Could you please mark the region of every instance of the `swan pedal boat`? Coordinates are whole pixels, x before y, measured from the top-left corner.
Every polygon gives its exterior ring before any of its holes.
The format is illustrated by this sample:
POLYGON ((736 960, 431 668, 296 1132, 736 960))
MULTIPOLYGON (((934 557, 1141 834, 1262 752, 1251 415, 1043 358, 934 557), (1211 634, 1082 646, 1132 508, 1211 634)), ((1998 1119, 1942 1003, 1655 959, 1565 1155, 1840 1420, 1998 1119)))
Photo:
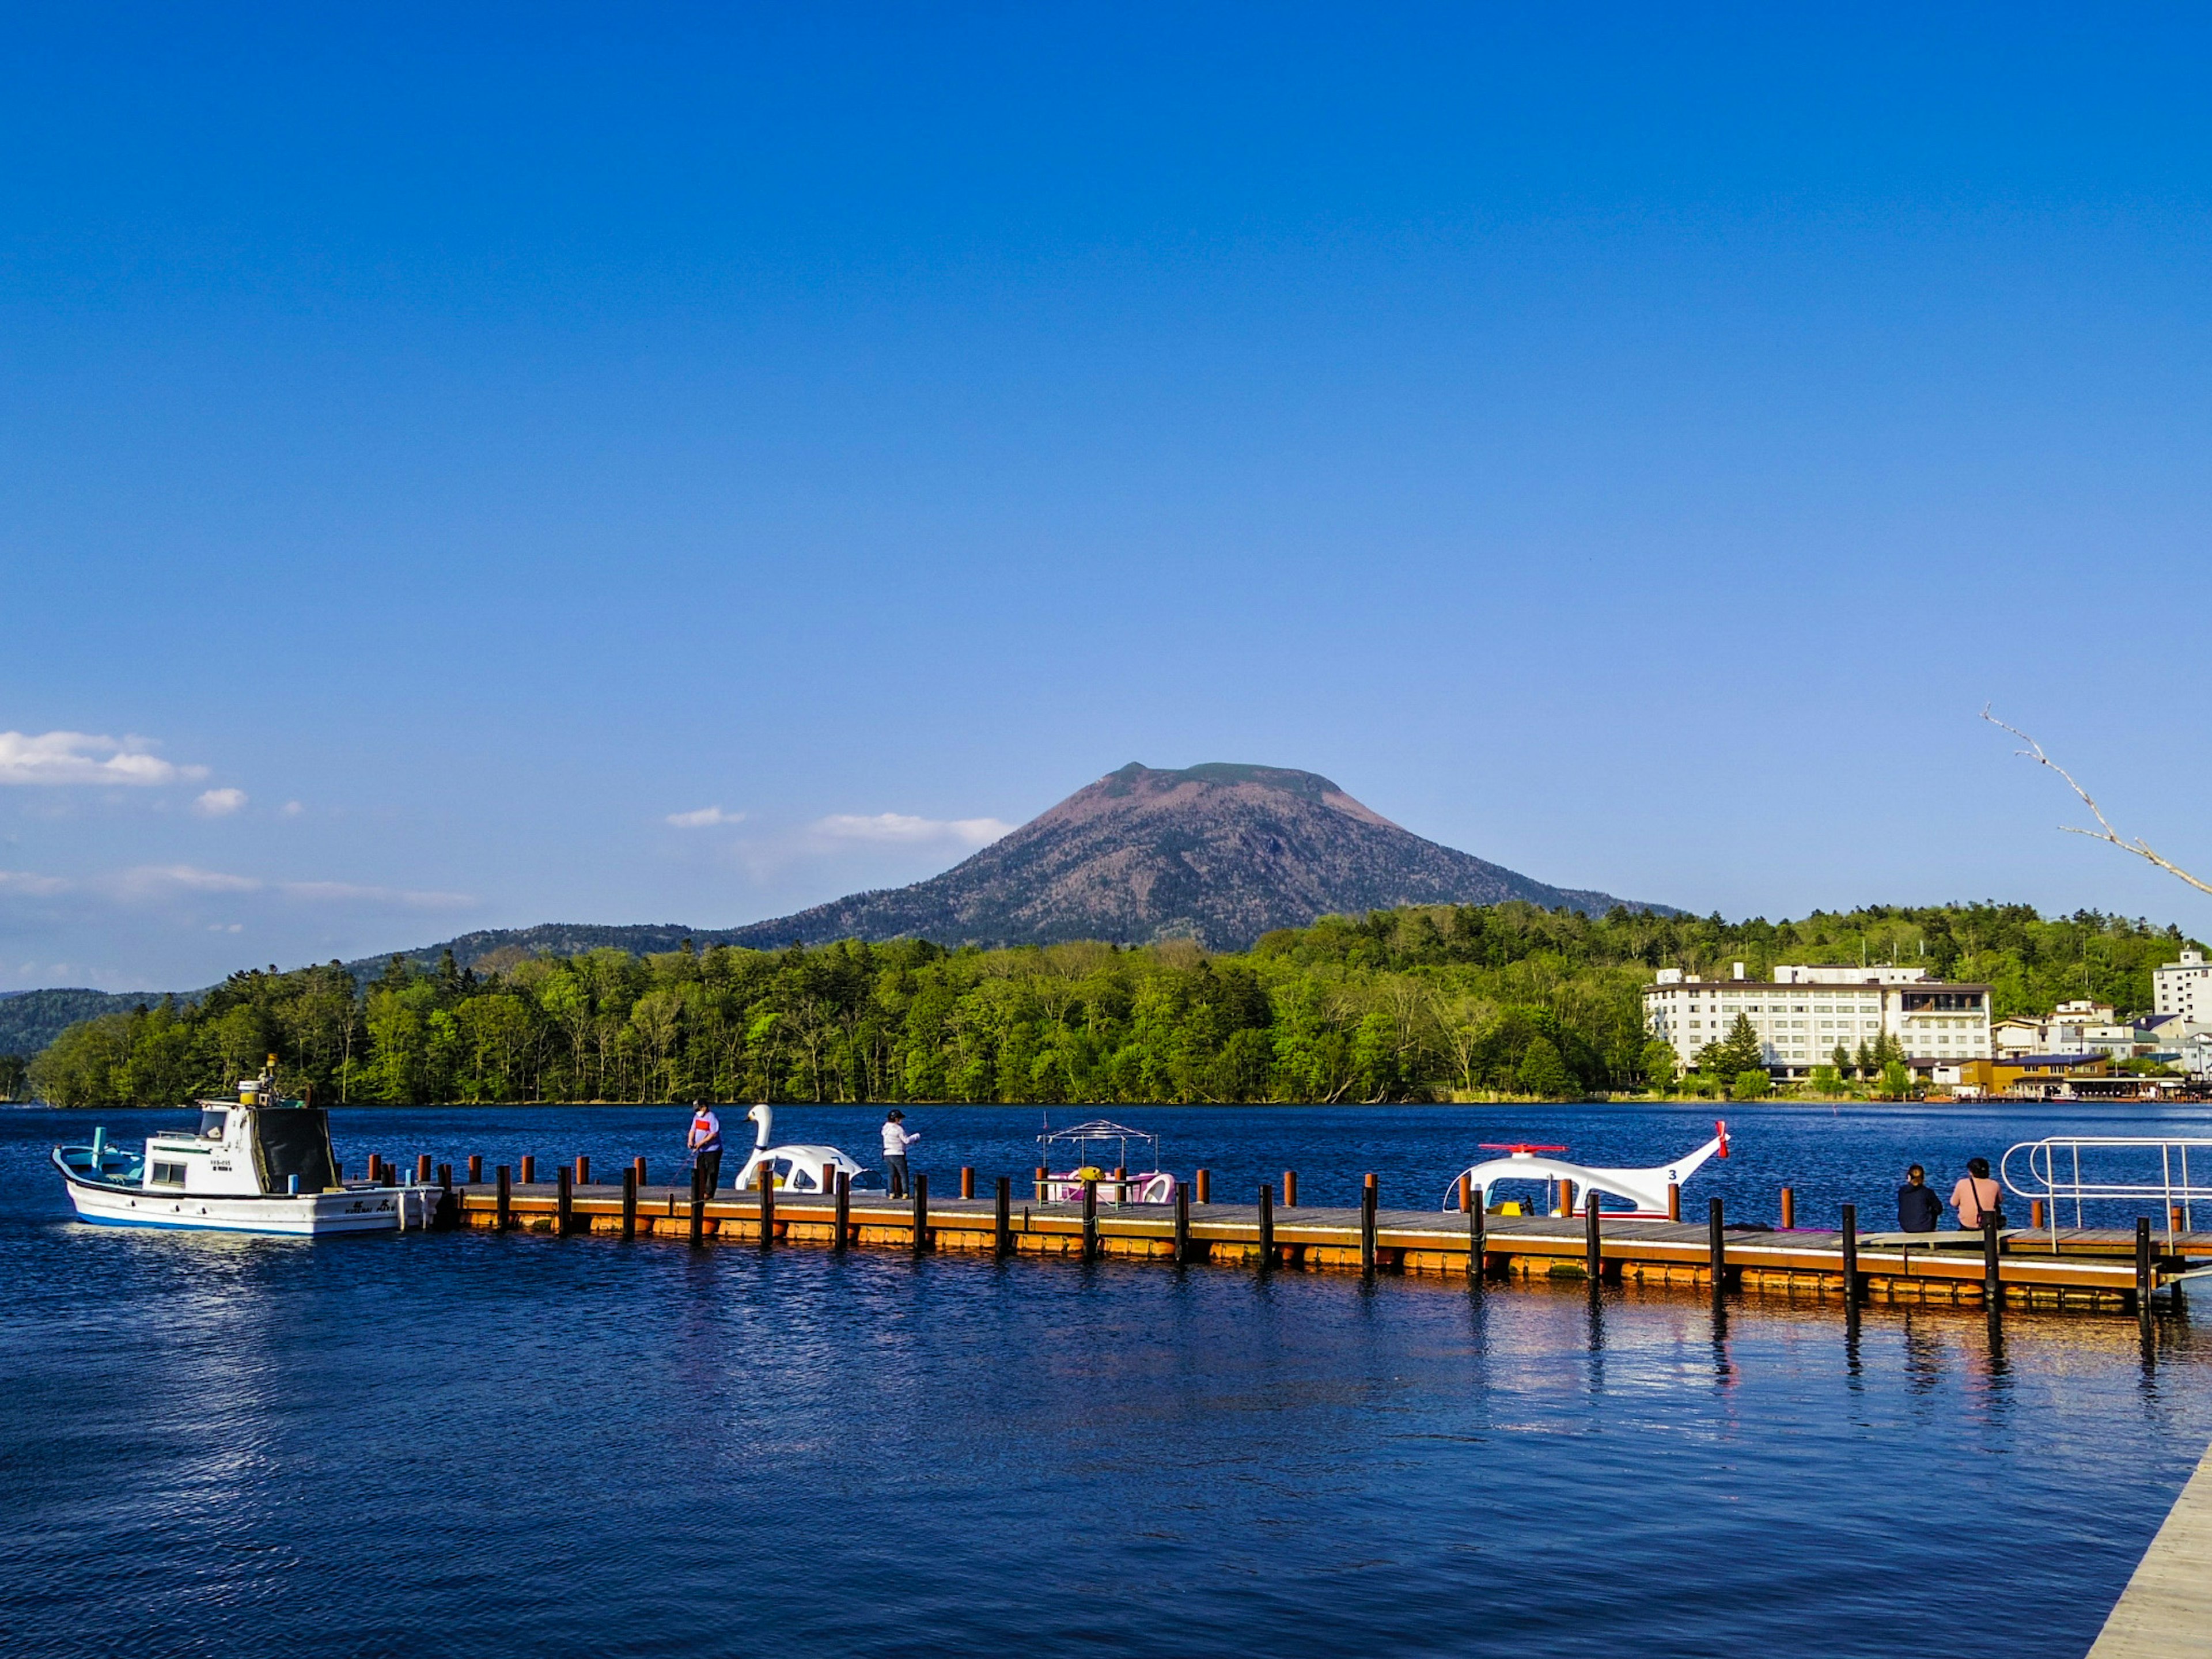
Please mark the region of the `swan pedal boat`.
POLYGON ((280 1097, 260 1084, 246 1083, 236 1102, 201 1100, 199 1128, 161 1133, 146 1138, 141 1151, 108 1144, 100 1128, 89 1145, 55 1146, 51 1156, 80 1221, 100 1224, 310 1237, 428 1227, 434 1218, 442 1188, 340 1181, 331 1146, 326 1110, 280 1097))
POLYGON ((851 1178, 852 1188, 858 1189, 867 1174, 859 1163, 838 1149, 824 1146, 798 1144, 772 1145, 773 1109, 764 1103, 751 1107, 746 1115, 756 1126, 756 1145, 738 1174, 735 1188, 741 1194, 757 1188, 763 1165, 769 1169, 773 1187, 781 1191, 827 1193, 833 1191, 836 1176, 842 1173, 851 1178))

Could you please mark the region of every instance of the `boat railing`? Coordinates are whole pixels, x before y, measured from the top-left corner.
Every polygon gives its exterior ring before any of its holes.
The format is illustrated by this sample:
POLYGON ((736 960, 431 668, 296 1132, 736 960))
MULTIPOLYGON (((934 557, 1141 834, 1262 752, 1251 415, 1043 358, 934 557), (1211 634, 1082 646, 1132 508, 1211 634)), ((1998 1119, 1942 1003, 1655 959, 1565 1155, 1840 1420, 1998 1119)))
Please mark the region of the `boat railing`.
POLYGON ((2157 1200, 2170 1249, 2179 1232, 2194 1231, 2193 1205, 2212 1201, 2212 1139, 2166 1139, 2146 1137, 2057 1136, 2014 1145, 2005 1152, 1999 1167, 2004 1185, 2020 1198, 2041 1201, 2054 1251, 2063 1206, 2071 1206, 2074 1227, 2086 1226, 2087 1206, 2096 1203, 2142 1206, 2157 1200))

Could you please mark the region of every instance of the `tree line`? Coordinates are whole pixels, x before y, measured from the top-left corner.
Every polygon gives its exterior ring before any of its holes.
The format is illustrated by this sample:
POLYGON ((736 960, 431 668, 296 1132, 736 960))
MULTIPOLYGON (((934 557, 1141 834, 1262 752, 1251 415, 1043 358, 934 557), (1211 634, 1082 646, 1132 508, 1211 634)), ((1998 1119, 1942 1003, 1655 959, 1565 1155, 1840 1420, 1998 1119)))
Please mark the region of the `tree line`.
MULTIPOLYGON (((27 1068, 34 1097, 63 1106, 167 1104, 222 1092, 269 1054, 319 1103, 721 1100, 1030 1103, 1382 1102, 1745 1089, 1757 1060, 1717 1044, 1690 1079, 1678 1078, 1672 1050, 1646 1038, 1640 992, 1661 965, 1719 977, 1741 960, 1755 977, 1778 961, 1923 963, 1940 977, 1990 981, 1999 1016, 2087 994, 2133 1012, 2148 1007, 2151 970, 2185 942, 2175 931, 2093 913, 2047 920, 2025 906, 1875 908, 1778 924, 1613 912, 1600 918, 1513 902, 1493 907, 1411 907, 1267 934, 1249 952, 1212 954, 1183 939, 1130 949, 1097 943, 953 951, 916 939, 759 951, 720 946, 638 957, 615 949, 422 969, 398 958, 365 984, 340 965, 238 973, 195 1000, 171 998, 70 1026, 27 1068)), ((1858 1055, 1858 1069, 1876 1077, 1893 1056, 1858 1055)))

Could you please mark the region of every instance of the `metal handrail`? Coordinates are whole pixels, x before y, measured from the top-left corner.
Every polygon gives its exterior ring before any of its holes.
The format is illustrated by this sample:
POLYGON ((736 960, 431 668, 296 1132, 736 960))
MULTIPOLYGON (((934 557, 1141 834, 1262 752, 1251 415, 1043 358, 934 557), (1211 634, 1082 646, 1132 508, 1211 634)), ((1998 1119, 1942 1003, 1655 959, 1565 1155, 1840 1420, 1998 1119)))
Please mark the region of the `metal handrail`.
POLYGON ((2193 1179, 2189 1158, 2193 1148, 2198 1154, 2198 1167, 2212 1170, 2212 1139, 2079 1136, 2055 1137, 2017 1144, 2007 1150, 1998 1169, 2005 1186, 2021 1198, 2044 1200, 2052 1248, 2056 1251, 2059 1203, 2073 1203, 2075 1228, 2084 1226, 2082 1205, 2095 1201, 2143 1203, 2159 1198, 2169 1249, 2173 1248, 2178 1230, 2194 1231, 2193 1203, 2212 1200, 2212 1182, 2200 1184, 2193 1179), (2118 1149, 2154 1150, 2160 1154, 2158 1179, 2100 1179, 2093 1162, 2090 1176, 2083 1175, 2082 1153, 2118 1149), (2026 1185, 2015 1177, 2011 1164, 2015 1155, 2023 1155, 2026 1185))

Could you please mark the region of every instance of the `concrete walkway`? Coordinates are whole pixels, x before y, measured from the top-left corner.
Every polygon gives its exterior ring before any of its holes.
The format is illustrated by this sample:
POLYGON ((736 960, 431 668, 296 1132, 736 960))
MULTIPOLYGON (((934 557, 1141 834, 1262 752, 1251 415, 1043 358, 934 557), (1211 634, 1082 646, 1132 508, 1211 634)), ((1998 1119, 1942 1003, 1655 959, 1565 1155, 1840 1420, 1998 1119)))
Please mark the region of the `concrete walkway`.
POLYGON ((2088 1659, 2212 1659, 2212 1449, 2208 1449, 2137 1567, 2090 1650, 2088 1659))

